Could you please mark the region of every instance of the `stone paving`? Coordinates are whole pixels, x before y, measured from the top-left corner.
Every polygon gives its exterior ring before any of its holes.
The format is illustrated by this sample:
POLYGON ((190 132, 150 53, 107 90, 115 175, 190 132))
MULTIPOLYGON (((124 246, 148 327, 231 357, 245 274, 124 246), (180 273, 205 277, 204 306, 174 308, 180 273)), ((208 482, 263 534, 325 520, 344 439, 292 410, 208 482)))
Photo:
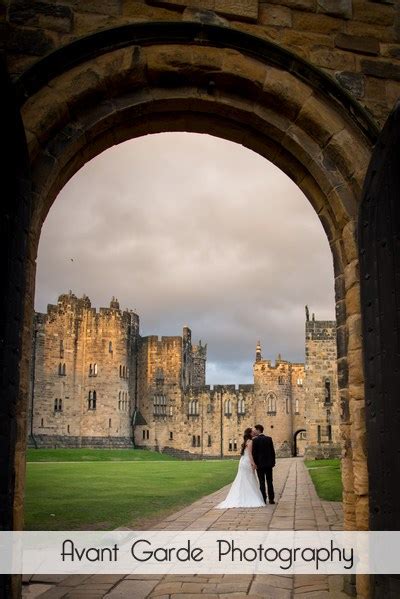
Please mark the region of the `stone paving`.
MULTIPOLYGON (((311 575, 118 575, 103 575, 41 576, 25 577, 23 595, 24 599, 62 599, 100 598, 113 599, 193 599, 197 598, 206 599, 344 599, 348 596, 342 592, 343 580, 341 576, 311 575)), ((318 498, 307 470, 302 460, 298 458, 279 459, 274 472, 274 483, 276 494, 276 504, 257 509, 240 509, 218 510, 213 507, 226 496, 229 486, 201 499, 168 517, 151 528, 157 530, 340 530, 342 526, 342 508, 341 503, 323 501, 318 498)))

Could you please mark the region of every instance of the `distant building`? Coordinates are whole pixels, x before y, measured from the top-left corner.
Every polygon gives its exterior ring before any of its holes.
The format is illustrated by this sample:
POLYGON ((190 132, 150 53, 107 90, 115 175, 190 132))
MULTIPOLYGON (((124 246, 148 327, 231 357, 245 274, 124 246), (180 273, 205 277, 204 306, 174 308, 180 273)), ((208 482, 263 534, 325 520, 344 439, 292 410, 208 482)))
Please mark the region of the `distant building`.
POLYGON ((310 321, 307 309, 305 349, 306 364, 289 362, 278 356, 274 363, 261 357, 261 343, 257 344, 253 369, 254 385, 205 385, 207 345, 192 344, 190 327, 184 326, 182 336, 139 336, 139 316, 132 311, 121 311, 117 300, 113 298, 109 308, 102 308, 97 312, 87 297, 79 298, 71 293, 60 296, 57 305, 49 305, 46 314, 35 314, 30 412, 31 428, 30 443, 42 447, 146 447, 188 457, 207 457, 230 456, 239 454, 244 428, 259 423, 264 424, 266 434, 272 435, 278 456, 307 455, 311 457, 334 456, 340 452, 338 390, 336 368, 336 342, 335 321, 310 321))

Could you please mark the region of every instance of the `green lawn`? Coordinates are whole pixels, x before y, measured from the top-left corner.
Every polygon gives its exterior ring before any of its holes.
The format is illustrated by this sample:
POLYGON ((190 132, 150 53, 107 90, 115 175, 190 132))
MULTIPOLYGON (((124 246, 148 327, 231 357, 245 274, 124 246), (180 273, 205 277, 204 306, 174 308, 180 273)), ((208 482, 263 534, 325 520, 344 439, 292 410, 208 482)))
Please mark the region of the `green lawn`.
POLYGON ((342 501, 342 491, 341 468, 339 459, 332 459, 328 460, 308 460, 304 462, 309 471, 310 475, 316 489, 318 496, 322 499, 332 501, 342 501))
POLYGON ((236 460, 212 461, 171 461, 159 462, 145 461, 96 462, 54 463, 27 463, 27 472, 25 512, 26 530, 83 530, 112 529, 123 525, 145 527, 147 519, 160 518, 231 482, 236 474, 238 464, 236 460))
POLYGON ((176 458, 150 450, 143 449, 91 449, 87 448, 83 449, 29 449, 27 453, 27 462, 64 462, 87 461, 176 461, 176 458))

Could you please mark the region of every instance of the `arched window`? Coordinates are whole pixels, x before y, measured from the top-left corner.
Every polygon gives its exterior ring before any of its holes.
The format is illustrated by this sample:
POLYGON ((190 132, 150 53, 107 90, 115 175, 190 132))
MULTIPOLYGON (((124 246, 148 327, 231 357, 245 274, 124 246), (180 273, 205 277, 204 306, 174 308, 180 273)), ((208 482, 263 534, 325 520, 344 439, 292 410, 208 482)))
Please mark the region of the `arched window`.
POLYGON ((245 413, 245 400, 242 398, 238 400, 238 402, 237 411, 238 415, 244 415, 245 413))
POLYGON ((275 415, 276 413, 276 397, 274 393, 269 393, 267 397, 267 414, 270 415, 275 415))
POLYGON ((121 379, 122 377, 122 365, 120 365, 119 368, 119 375, 121 379))
POLYGON ((89 377, 93 376, 93 366, 91 363, 89 366, 89 377))
POLYGON ((62 410, 62 399, 56 398, 54 401, 54 412, 61 412, 62 410))
POLYGON ((233 451, 237 451, 237 441, 236 438, 233 442, 233 451))
POLYGON ((228 448, 229 446, 229 451, 232 451, 233 449, 233 443, 232 439, 229 440, 229 444, 228 448))
POLYGON ((89 391, 88 398, 88 409, 90 410, 94 410, 96 409, 97 397, 96 391, 89 391))
POLYGON ((199 404, 198 400, 192 400, 189 402, 188 409, 188 414, 194 416, 199 415, 199 404))
POLYGON ((66 365, 67 364, 63 363, 62 372, 63 376, 67 375, 66 374, 66 365))
POLYGON ((59 376, 62 376, 62 364, 60 361, 58 368, 58 372, 59 376))
POLYGON ((98 372, 98 369, 97 364, 96 362, 93 366, 93 376, 97 376, 98 372))
POLYGON ((230 416, 232 413, 232 403, 230 399, 229 399, 225 401, 225 409, 224 411, 226 416, 230 416))

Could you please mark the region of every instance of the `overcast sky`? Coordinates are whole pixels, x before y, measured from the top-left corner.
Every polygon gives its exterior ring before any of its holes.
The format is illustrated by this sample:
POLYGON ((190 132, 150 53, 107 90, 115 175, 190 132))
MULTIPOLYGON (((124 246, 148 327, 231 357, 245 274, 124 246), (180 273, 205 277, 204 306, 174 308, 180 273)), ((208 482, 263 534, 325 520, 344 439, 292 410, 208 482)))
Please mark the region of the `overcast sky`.
POLYGON ((83 167, 69 182, 58 196, 43 227, 39 249, 35 308, 44 313, 48 303, 56 303, 59 295, 71 289, 77 295, 88 294, 94 307, 107 306, 113 294, 119 299, 122 308, 134 309, 141 318, 141 334, 181 335, 184 324, 191 326, 193 339, 208 343, 207 383, 251 383, 256 341, 261 339, 263 358, 274 359, 280 352, 285 360, 304 361, 304 307, 307 303, 318 319, 334 319, 333 269, 331 253, 322 227, 313 209, 303 194, 289 178, 265 159, 242 146, 206 135, 179 133, 167 133, 139 138, 109 149, 83 167))

